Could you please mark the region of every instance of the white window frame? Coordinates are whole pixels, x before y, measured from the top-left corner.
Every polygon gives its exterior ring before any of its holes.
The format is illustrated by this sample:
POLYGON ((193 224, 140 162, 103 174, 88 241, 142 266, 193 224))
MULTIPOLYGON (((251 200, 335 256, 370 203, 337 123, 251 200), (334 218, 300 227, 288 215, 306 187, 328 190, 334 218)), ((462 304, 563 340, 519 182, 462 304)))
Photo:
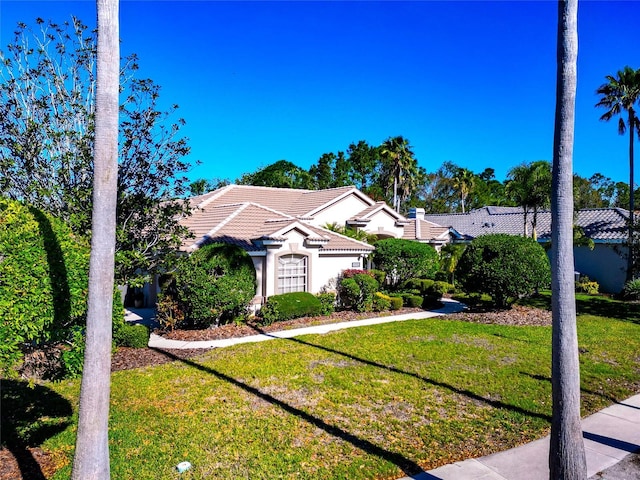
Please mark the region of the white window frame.
POLYGON ((297 254, 288 254, 278 257, 277 274, 277 294, 303 291, 307 291, 308 287, 308 256, 297 254))

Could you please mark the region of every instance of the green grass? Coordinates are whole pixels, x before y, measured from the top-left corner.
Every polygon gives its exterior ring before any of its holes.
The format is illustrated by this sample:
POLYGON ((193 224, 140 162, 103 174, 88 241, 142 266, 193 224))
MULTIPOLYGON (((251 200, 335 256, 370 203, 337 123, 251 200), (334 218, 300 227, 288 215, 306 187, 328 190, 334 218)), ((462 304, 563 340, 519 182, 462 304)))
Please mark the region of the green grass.
MULTIPOLYGON (((466 458, 484 455, 524 443, 548 434, 550 410, 550 328, 482 325, 437 318, 386 324, 288 340, 279 340, 215 350, 195 359, 113 374, 110 437, 112 479, 284 478, 368 479, 393 478, 466 458), (187 459, 194 467, 180 476, 174 466, 187 459)), ((640 325, 626 319, 635 315, 630 306, 614 302, 606 310, 618 310, 618 318, 607 318, 591 313, 579 316, 583 416, 640 391, 640 325)), ((29 434, 53 454, 59 469, 54 479, 69 478, 76 420, 64 403, 77 410, 79 381, 47 384, 48 394, 59 404, 53 428, 44 424, 41 435, 29 434)), ((594 312, 599 303, 586 299, 594 312)))

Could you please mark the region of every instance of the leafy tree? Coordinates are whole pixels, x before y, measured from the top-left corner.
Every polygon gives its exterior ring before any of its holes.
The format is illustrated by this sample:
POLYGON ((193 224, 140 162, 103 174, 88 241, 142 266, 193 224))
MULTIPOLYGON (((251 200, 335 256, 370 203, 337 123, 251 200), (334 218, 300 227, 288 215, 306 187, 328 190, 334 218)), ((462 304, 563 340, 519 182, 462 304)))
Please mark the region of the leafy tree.
POLYGON ((552 325, 552 419, 549 458, 549 479, 587 479, 587 471, 580 415, 580 369, 578 351, 574 284, 573 233, 573 200, 572 169, 577 71, 577 44, 578 40, 577 23, 577 0, 563 0, 558 2, 557 79, 553 158, 552 223, 552 325))
POLYGON ((537 289, 547 286, 550 281, 549 261, 543 248, 533 238, 498 234, 491 234, 478 237, 467 246, 458 263, 456 273, 465 291, 469 292, 486 293, 491 296, 495 305, 500 308, 506 308, 517 298, 534 293, 537 289))
POLYGON ((366 192, 367 188, 377 182, 378 178, 378 170, 380 162, 380 149, 369 145, 366 141, 360 140, 357 144, 351 143, 347 149, 348 161, 351 169, 351 173, 350 177, 353 184, 358 186, 361 190, 366 192))
MULTIPOLYGON (((0 193, 6 197, 24 201, 67 221, 76 233, 84 235, 91 231, 96 90, 96 36, 75 16, 71 21, 60 24, 37 19, 38 32, 20 23, 13 40, 0 55, 0 168, 6 173, 0 179, 0 193)), ((136 78, 137 57, 131 56, 125 59, 120 73, 123 101, 120 105, 119 158, 116 252, 117 279, 124 283, 135 277, 138 270, 153 270, 166 252, 175 250, 186 233, 176 219, 187 211, 183 202, 161 202, 182 195, 187 181, 181 176, 189 167, 182 159, 189 151, 185 140, 177 137, 184 120, 167 127, 167 119, 178 107, 163 113, 157 109, 160 88, 150 80, 136 78)))
POLYGON ((230 184, 230 180, 221 178, 215 178, 210 180, 204 179, 198 179, 192 182, 188 186, 188 192, 190 196, 195 196, 202 195, 217 189, 222 188, 230 184))
POLYGON ((380 154, 382 161, 382 166, 381 179, 387 190, 392 188, 392 206, 396 211, 400 212, 402 203, 411 196, 418 186, 418 168, 417 161, 408 140, 401 136, 386 139, 380 147, 380 154))
POLYGON ((282 188, 305 189, 313 188, 313 180, 311 174, 302 168, 286 160, 281 160, 262 168, 255 172, 245 174, 235 182, 239 184, 282 188))
POLYGON ((452 243, 448 243, 441 248, 440 255, 440 259, 441 269, 446 273, 451 284, 455 284, 455 270, 460 259, 466 247, 466 244, 452 243))
POLYGON ((587 208, 603 208, 609 206, 607 201, 602 196, 601 192, 596 188, 594 186, 590 179, 587 179, 574 173, 573 180, 574 207, 576 211, 587 208))
POLYGON ((311 166, 309 170, 309 173, 313 179, 315 189, 326 189, 334 186, 334 177, 333 173, 336 156, 332 153, 325 153, 320 158, 317 163, 311 166))
POLYGON ((337 155, 335 160, 334 175, 333 187, 339 187, 351 185, 351 181, 350 177, 351 167, 348 160, 343 152, 339 151, 337 155))
POLYGON ((98 22, 96 99, 94 156, 92 232, 89 274, 88 305, 84 370, 81 383, 78 426, 72 474, 73 480, 88 479, 109 480, 110 474, 108 436, 112 333, 112 320, 116 231, 116 217, 118 193, 118 130, 119 92, 119 0, 97 0, 98 22))
POLYGON ((410 278, 433 278, 439 267, 438 254, 432 246, 414 241, 402 239, 391 238, 380 240, 375 245, 376 249, 373 255, 373 260, 377 268, 386 272, 388 278, 391 282, 391 286, 394 287, 403 283, 410 278))
POLYGON ((252 260, 244 250, 233 245, 225 244, 210 244, 202 247, 187 257, 180 258, 173 274, 174 282, 167 289, 178 303, 179 309, 183 312, 187 326, 202 327, 216 326, 245 315, 249 303, 256 293, 256 275, 252 260))
MULTIPOLYGON (((635 110, 635 106, 640 100, 640 70, 635 70, 626 65, 622 70, 617 72, 617 76, 606 75, 607 83, 601 85, 595 93, 602 96, 596 106, 605 108, 606 112, 599 118, 604 121, 608 121, 619 115, 618 124, 618 133, 623 136, 629 129, 629 192, 633 193, 635 189, 634 176, 634 138, 636 134, 640 139, 640 121, 635 110), (626 112, 627 118, 626 123, 622 115, 626 112)), ((628 280, 634 277, 633 267, 634 263, 631 246, 633 242, 634 208, 635 208, 634 195, 630 193, 628 207, 630 217, 629 221, 628 236, 629 249, 627 275, 628 280)))

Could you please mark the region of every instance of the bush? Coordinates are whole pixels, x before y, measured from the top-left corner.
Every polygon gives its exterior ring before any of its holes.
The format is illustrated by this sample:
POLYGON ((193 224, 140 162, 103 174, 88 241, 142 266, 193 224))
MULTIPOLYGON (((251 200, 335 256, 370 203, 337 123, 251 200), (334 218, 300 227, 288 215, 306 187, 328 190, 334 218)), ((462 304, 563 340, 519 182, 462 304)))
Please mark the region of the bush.
POLYGON ((372 276, 367 273, 356 274, 350 278, 343 278, 340 283, 339 288, 340 301, 343 308, 351 308, 360 312, 364 312, 373 310, 374 304, 374 296, 379 287, 378 283, 372 276))
POLYGON ((400 310, 403 306, 403 298, 399 296, 390 296, 390 303, 391 301, 390 309, 394 311, 396 310, 400 310))
POLYGON ((429 245, 409 240, 399 239, 385 239, 378 241, 375 245, 376 249, 373 254, 373 260, 377 268, 385 271, 392 287, 396 287, 411 278, 416 278, 421 277, 428 278, 432 278, 439 269, 439 264, 438 255, 435 249, 429 245))
POLYGON ((625 285, 623 292, 625 298, 632 300, 640 300, 640 279, 635 279, 628 281, 625 285))
POLYGON ((326 316, 333 314, 335 312, 336 300, 336 294, 331 292, 326 293, 321 293, 316 295, 321 305, 320 314, 326 316))
MULTIPOLYGON (((0 199, 0 320, 0 373, 9 376, 15 375, 15 368, 23 358, 22 347, 28 343, 36 348, 50 344, 64 342, 72 347, 65 349, 68 372, 81 370, 84 344, 83 333, 86 322, 88 283, 88 272, 90 249, 88 241, 73 234, 66 224, 36 209, 11 200, 0 199)), ((115 292, 113 321, 114 331, 121 327, 123 320, 123 312, 119 294, 115 292)))
POLYGON ((585 276, 581 276, 578 282, 575 283, 575 291, 579 293, 585 293, 591 295, 598 295, 600 286, 597 281, 592 281, 589 277, 585 276))
POLYGON ((404 290, 413 290, 418 291, 423 296, 428 290, 430 288, 435 284, 434 280, 429 279, 411 278, 404 282, 402 286, 404 290))
POLYGON ((368 271, 373 275, 373 277, 381 286, 384 285, 386 277, 386 272, 385 272, 381 270, 380 270, 373 269, 368 271))
POLYGON ((413 308, 417 308, 422 307, 423 301, 423 296, 405 292, 400 295, 403 300, 403 305, 407 307, 413 308))
POLYGON ((540 289, 548 286, 551 279, 549 260, 543 248, 532 238, 502 234, 491 234, 476 238, 465 250, 457 266, 456 272, 464 290, 469 293, 486 293, 491 296, 495 306, 502 308, 510 306, 512 302, 521 297, 529 295, 540 289))
MULTIPOLYGON (((171 296, 184 316, 183 324, 188 327, 201 328, 230 322, 246 315, 249 304, 256 292, 256 276, 252 260, 246 252, 237 246, 217 243, 203 246, 190 255, 179 260, 173 275, 173 282, 168 285, 165 293, 171 296)), ((163 312, 164 318, 175 318, 175 309, 171 311, 163 312)))
POLYGON ((422 304, 423 308, 430 308, 439 304, 440 299, 446 294, 454 290, 454 286, 446 282, 440 281, 436 281, 430 283, 428 287, 423 290, 423 302, 422 304))
POLYGON ((380 292, 375 292, 373 299, 373 310, 377 312, 385 311, 390 309, 392 304, 392 299, 391 297, 380 292))
POLYGON ((262 323, 266 325, 279 321, 283 321, 306 316, 316 316, 322 314, 323 306, 320 300, 312 294, 307 292, 293 292, 269 297, 267 301, 258 314, 262 319, 262 323))
POLYGON ((118 334, 118 338, 113 338, 117 346, 136 348, 144 348, 148 346, 149 338, 149 330, 146 326, 139 324, 125 324, 118 334))

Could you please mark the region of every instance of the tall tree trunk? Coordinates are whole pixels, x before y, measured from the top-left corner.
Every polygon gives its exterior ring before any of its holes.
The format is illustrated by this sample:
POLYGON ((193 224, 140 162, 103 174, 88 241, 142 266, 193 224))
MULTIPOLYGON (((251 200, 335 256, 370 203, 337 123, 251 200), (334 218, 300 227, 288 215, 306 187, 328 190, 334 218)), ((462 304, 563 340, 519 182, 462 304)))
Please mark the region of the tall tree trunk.
POLYGON ((580 381, 574 285, 573 226, 573 187, 572 158, 574 135, 575 101, 577 74, 577 0, 560 0, 558 4, 558 23, 557 78, 555 124, 553 157, 552 218, 552 392, 553 407, 549 458, 550 480, 583 480, 587 478, 586 465, 580 415, 580 381))
POLYGON ((638 121, 635 117, 633 109, 629 109, 629 113, 628 126, 630 135, 629 148, 629 161, 630 165, 629 170, 630 171, 629 178, 629 216, 628 239, 628 254, 627 273, 626 277, 627 281, 634 279, 634 267, 635 261, 633 253, 634 234, 634 210, 635 206, 634 199, 634 139, 636 131, 636 122, 638 121))
POLYGON ((114 284, 114 262, 116 222, 119 88, 119 0, 97 0, 97 22, 98 28, 96 106, 94 156, 94 177, 91 250, 89 277, 88 305, 84 367, 81 385, 78 427, 72 475, 73 480, 106 480, 110 478, 108 434, 112 332, 112 315, 114 284))

